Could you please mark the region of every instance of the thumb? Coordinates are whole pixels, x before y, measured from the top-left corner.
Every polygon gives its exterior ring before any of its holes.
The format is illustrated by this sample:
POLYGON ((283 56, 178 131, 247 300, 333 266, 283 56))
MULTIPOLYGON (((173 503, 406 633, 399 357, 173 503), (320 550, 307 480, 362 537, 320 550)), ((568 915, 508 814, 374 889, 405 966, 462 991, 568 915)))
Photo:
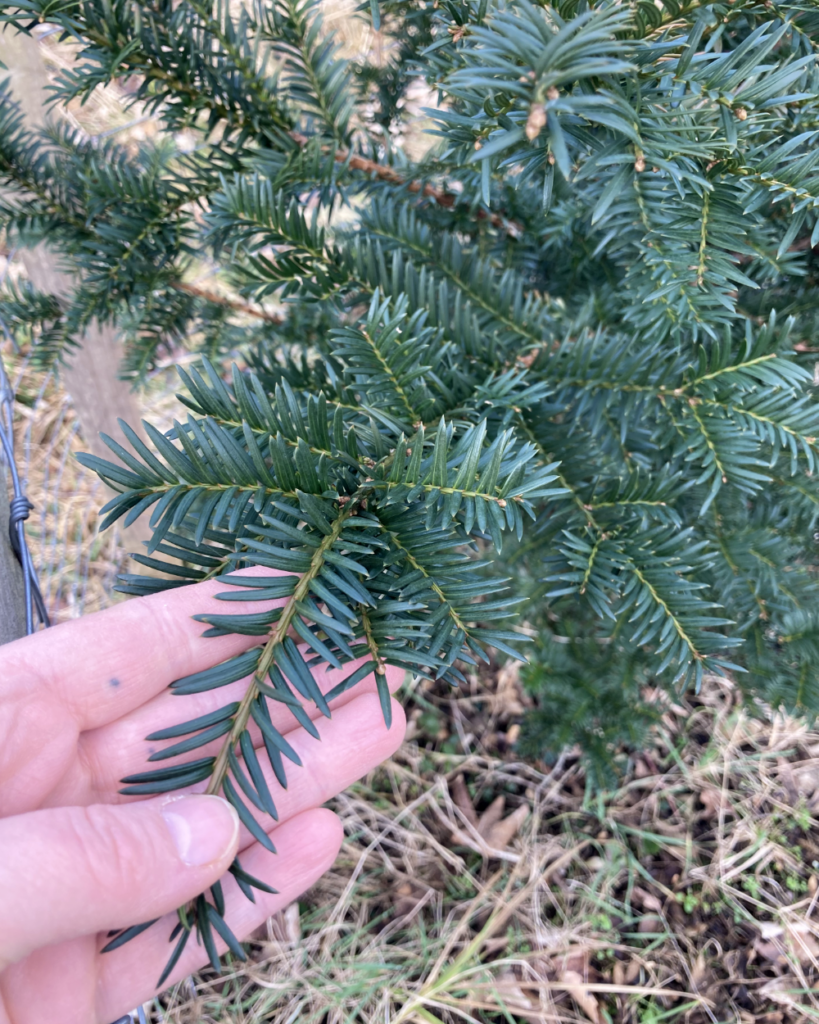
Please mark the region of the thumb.
POLYGON ((39 947, 104 930, 129 926, 159 917, 200 893, 224 874, 238 850, 239 820, 233 808, 218 796, 190 795, 119 805, 99 805, 42 810, 0 820, 0 970, 39 947))

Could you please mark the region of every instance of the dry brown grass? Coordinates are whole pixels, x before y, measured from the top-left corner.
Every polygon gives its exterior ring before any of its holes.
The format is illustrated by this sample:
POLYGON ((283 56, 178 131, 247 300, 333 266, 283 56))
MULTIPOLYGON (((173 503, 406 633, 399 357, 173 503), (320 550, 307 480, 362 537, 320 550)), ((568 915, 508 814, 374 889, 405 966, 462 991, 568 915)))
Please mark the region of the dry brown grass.
POLYGON ((629 774, 616 792, 590 798, 576 754, 566 752, 551 769, 491 754, 499 733, 484 727, 499 684, 497 671, 463 696, 409 687, 405 698, 414 709, 458 707, 462 724, 488 740, 468 754, 440 750, 449 739, 419 730, 391 762, 333 802, 345 824, 346 842, 336 866, 311 893, 272 920, 251 945, 249 965, 233 964, 219 980, 205 971, 151 1007, 157 1018, 181 1024, 203 1021, 360 1022, 624 1022, 757 1022, 780 1024, 819 1019, 819 922, 815 915, 819 850, 815 808, 819 800, 819 735, 794 719, 766 721, 748 716, 731 684, 712 679, 702 697, 670 707, 651 748, 632 757, 629 774))
MULTIPOLYGON (((39 574, 41 587, 52 620, 57 623, 104 607, 119 597, 113 591, 117 573, 128 570, 128 546, 118 525, 100 535, 98 511, 112 494, 94 474, 82 467, 74 455, 86 448, 71 400, 60 385, 58 372, 44 373, 33 368, 28 358, 14 351, 8 342, 2 342, 0 351, 17 398, 15 405, 15 451, 24 491, 35 506, 25 527, 29 546, 39 574)), ((173 374, 165 370, 155 375, 142 395, 146 413, 160 428, 167 428, 182 406, 174 396, 173 374)), ((4 258, 0 256, 0 271, 2 275, 4 258)))
POLYGON ((41 589, 51 616, 56 623, 109 604, 116 573, 124 568, 127 558, 120 545, 116 528, 106 536, 97 535, 97 509, 107 500, 105 487, 73 458, 74 451, 82 448, 76 416, 70 402, 53 374, 44 375, 31 369, 27 360, 13 354, 8 345, 1 353, 17 395, 15 433, 16 458, 23 480, 24 491, 35 506, 26 525, 28 543, 40 577, 41 589))

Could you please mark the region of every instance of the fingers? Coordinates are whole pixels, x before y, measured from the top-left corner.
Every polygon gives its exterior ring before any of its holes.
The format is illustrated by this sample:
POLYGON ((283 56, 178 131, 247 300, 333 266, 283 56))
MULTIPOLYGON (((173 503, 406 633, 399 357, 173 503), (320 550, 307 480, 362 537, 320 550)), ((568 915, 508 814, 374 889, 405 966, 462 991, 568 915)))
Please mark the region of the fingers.
MULTIPOLYGON (((34 949, 101 930, 137 923, 157 917, 199 893, 224 873, 238 847, 251 845, 250 834, 240 832, 235 814, 222 799, 187 795, 112 806, 67 807, 30 813, 0 820, 0 969, 34 949)), ((376 695, 365 694, 343 706, 326 725, 321 743, 299 728, 288 736, 305 767, 290 766, 288 790, 278 789, 268 764, 267 778, 283 821, 327 800, 392 754, 402 742, 405 726, 403 711, 395 701, 393 727, 387 731, 376 695)), ((271 819, 260 818, 263 827, 274 828, 271 819)))
MULTIPOLYGON (((174 679, 207 668, 259 643, 259 638, 234 635, 202 638, 203 626, 191 618, 195 614, 226 610, 225 602, 216 600, 215 595, 228 589, 224 583, 209 581, 129 601, 8 644, 0 650, 0 704, 7 704, 17 693, 36 694, 73 720, 81 730, 95 728, 124 715, 167 687, 174 679)), ((243 603, 242 612, 262 611, 283 604, 283 600, 243 603)), ((243 571, 248 574, 282 575, 274 570, 257 568, 243 571)))
MULTIPOLYGON (((273 856, 256 844, 242 854, 242 866, 258 878, 280 891, 274 896, 256 891, 256 903, 251 903, 241 894, 230 876, 223 882, 227 908, 226 919, 236 937, 245 938, 272 914, 286 906, 313 884, 335 861, 343 836, 341 822, 327 809, 316 809, 300 814, 276 830, 277 855, 273 856)), ((130 943, 111 953, 100 956, 96 1024, 108 1024, 155 993, 154 986, 172 951, 167 938, 177 918, 173 915, 155 925, 130 943)), ((208 956, 192 937, 166 984, 170 985, 187 976, 206 962, 208 956)), ((219 953, 225 952, 225 945, 217 939, 219 953)))
MULTIPOLYGON (((207 714, 243 698, 250 680, 250 676, 219 689, 181 698, 166 690, 121 720, 81 735, 79 742, 79 775, 68 773, 52 795, 51 804, 83 803, 117 800, 121 778, 145 769, 149 756, 171 744, 145 740, 151 733, 207 714)), ((318 670, 314 675, 321 690, 326 693, 355 669, 358 661, 341 669, 318 670)), ((273 725, 282 733, 289 733, 297 724, 291 712, 285 705, 270 701, 269 707, 273 725)), ((363 693, 375 693, 375 678, 371 675, 331 703, 332 713, 363 693)), ((209 746, 198 749, 196 753, 168 759, 168 765, 212 754, 225 741, 219 740, 209 746)), ((324 736, 326 723, 315 704, 305 703, 305 712, 316 722, 319 733, 324 736)), ((387 667, 387 678, 392 692, 399 688, 404 678, 404 670, 387 667)), ((250 731, 256 746, 262 745, 258 731, 253 724, 250 731)))
POLYGON ((236 853, 239 840, 239 822, 234 810, 221 798, 189 795, 115 806, 70 807, 33 812, 0 821, 0 969, 36 949, 76 937, 158 918, 202 891, 223 875, 236 853))
MULTIPOLYGON (((96 955, 106 938, 65 941, 71 935, 148 920, 198 894, 224 872, 236 847, 234 818, 220 836, 220 825, 207 817, 187 819, 185 809, 191 797, 171 802, 161 799, 113 807, 43 811, 0 822, 0 960, 25 955, 25 946, 49 944, 2 972, 0 998, 12 1018, 39 1024, 58 1018, 83 1024, 95 1018, 91 1008, 96 1000, 98 1024, 107 1024, 150 996, 171 951, 167 938, 177 918, 173 914, 113 953, 96 955), (76 978, 79 988, 59 986, 53 999, 32 1002, 32 978, 55 976, 76 978), (217 848, 227 841, 229 853, 198 868, 189 862, 214 856, 208 842, 217 848), (156 815, 182 818, 171 822, 171 850, 156 815), (23 826, 14 831, 2 831, 8 824, 23 826), (63 1009, 64 992, 72 993, 63 1009)), ((289 790, 276 792, 282 825, 267 820, 279 854, 275 857, 239 832, 243 868, 280 891, 276 897, 257 892, 255 905, 247 902, 229 875, 222 879, 228 906, 227 920, 236 935, 243 937, 314 882, 333 862, 341 840, 341 827, 333 814, 312 808, 372 769, 399 746, 406 726, 402 708, 393 701, 393 728, 386 730, 377 697, 369 692, 347 702, 325 725, 321 744, 299 728, 287 735, 306 767, 291 769, 289 790)), ((205 963, 204 951, 192 939, 168 985, 205 963)))

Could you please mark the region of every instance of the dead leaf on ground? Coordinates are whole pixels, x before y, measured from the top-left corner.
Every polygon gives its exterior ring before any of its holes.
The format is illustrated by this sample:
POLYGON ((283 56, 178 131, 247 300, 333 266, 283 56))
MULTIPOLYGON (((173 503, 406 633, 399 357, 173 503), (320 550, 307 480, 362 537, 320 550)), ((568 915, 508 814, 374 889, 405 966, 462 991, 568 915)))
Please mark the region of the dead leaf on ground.
POLYGON ((529 806, 523 803, 512 813, 492 826, 485 838, 488 846, 493 849, 504 850, 518 832, 529 815, 529 806))
POLYGON ((690 982, 693 987, 698 989, 708 976, 709 972, 706 959, 701 950, 696 957, 691 967, 690 978, 690 982))
POLYGON ((519 673, 520 667, 518 661, 510 661, 499 670, 497 678, 496 703, 495 708, 499 715, 512 718, 521 716, 524 712, 524 695, 519 679, 519 673))
POLYGON ((641 971, 641 964, 639 960, 633 957, 628 963, 625 970, 625 983, 628 985, 632 985, 640 979, 641 971))
POLYGON ((590 950, 584 946, 576 946, 568 950, 564 956, 560 958, 558 973, 573 972, 579 974, 584 980, 589 981, 590 959, 590 950))
POLYGON ((812 763, 793 770, 793 777, 799 794, 804 796, 810 800, 815 797, 819 788, 819 764, 812 763))
POLYGON ((294 902, 273 915, 262 925, 257 928, 252 934, 252 938, 263 941, 271 940, 294 945, 300 941, 301 935, 300 911, 298 902, 294 902))
POLYGON ((638 923, 637 929, 638 933, 647 934, 662 933, 665 929, 665 925, 659 915, 655 914, 648 914, 641 917, 638 923))
POLYGON ((485 854, 490 850, 504 851, 518 832, 531 811, 528 803, 523 803, 505 818, 503 816, 507 798, 502 794, 496 797, 479 817, 476 812, 463 776, 459 774, 451 784, 451 795, 454 803, 478 834, 488 850, 484 848, 478 839, 454 823, 450 824, 452 837, 456 843, 467 846, 485 854))
POLYGON ((777 759, 778 778, 783 787, 781 791, 777 791, 774 795, 788 803, 794 805, 798 800, 800 795, 800 791, 794 771, 792 767, 785 758, 781 757, 777 759))
POLYGON ((518 979, 512 970, 504 970, 497 978, 494 985, 496 995, 499 1005, 529 1010, 537 1008, 535 1003, 525 994, 518 979))
POLYGON ((567 990, 578 1007, 593 1024, 600 1024, 601 1018, 597 999, 585 987, 583 977, 575 971, 564 971, 560 979, 563 984, 567 986, 567 990))
POLYGON ((799 921, 792 924, 780 925, 775 922, 762 922, 759 926, 761 935, 752 943, 757 955, 771 963, 780 966, 787 965, 795 957, 802 966, 817 965, 819 961, 819 941, 812 931, 809 922, 799 921))
POLYGON ((639 886, 634 886, 632 892, 632 898, 636 900, 644 910, 655 913, 660 913, 662 910, 662 902, 656 894, 651 893, 639 886))
POLYGON ((458 775, 453 782, 451 788, 451 793, 454 803, 463 814, 468 822, 474 827, 478 828, 478 818, 471 800, 463 775, 458 775))
POLYGON ((723 983, 716 973, 704 952, 700 950, 693 962, 690 969, 689 982, 691 990, 712 1001, 718 995, 723 983))
POLYGON ((606 980, 604 976, 594 965, 592 961, 593 950, 587 946, 579 945, 570 948, 564 955, 560 957, 555 965, 555 970, 552 974, 562 975, 567 972, 579 975, 585 984, 596 983, 606 980))
POLYGON ((700 812, 700 817, 706 820, 710 820, 718 817, 721 810, 723 811, 728 810, 730 805, 722 792, 718 789, 709 787, 702 789, 698 795, 701 803, 702 803, 704 810, 700 812))
POLYGON ((485 839, 493 827, 503 816, 505 808, 505 796, 501 795, 494 799, 487 809, 480 816, 477 823, 477 832, 485 839))
POLYGON ((759 990, 760 994, 774 1002, 796 1009, 803 1006, 800 993, 801 986, 799 980, 792 975, 784 975, 784 976, 772 979, 764 984, 759 990))
POLYGON ((298 943, 301 937, 300 911, 298 902, 293 902, 285 908, 283 912, 284 932, 287 941, 293 944, 298 943))
POLYGON ((392 894, 393 904, 396 918, 409 916, 423 902, 429 890, 406 879, 396 886, 392 894))

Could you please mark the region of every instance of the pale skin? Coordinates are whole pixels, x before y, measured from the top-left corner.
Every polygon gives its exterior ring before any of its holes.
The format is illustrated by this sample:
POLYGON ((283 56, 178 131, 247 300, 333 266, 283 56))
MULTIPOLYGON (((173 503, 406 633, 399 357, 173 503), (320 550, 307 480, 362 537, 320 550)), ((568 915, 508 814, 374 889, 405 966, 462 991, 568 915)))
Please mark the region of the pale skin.
MULTIPOLYGON (((0 1024, 108 1024, 151 996, 171 949, 168 940, 179 907, 222 877, 230 928, 241 939, 298 896, 332 866, 342 842, 341 823, 323 804, 395 752, 404 737, 405 717, 394 699, 392 728, 386 730, 371 676, 335 701, 330 721, 307 705, 320 730, 320 742, 298 727, 284 706, 271 704, 272 719, 300 755, 303 768, 288 764, 288 789, 281 789, 267 764, 267 776, 280 821, 259 817, 278 850, 274 856, 253 841, 224 800, 201 796, 205 782, 176 795, 137 799, 118 795, 121 777, 146 770, 148 755, 166 744, 146 742, 148 733, 202 715, 242 696, 248 679, 194 696, 176 697, 166 690, 172 680, 206 668, 258 643, 258 638, 231 636, 205 639, 191 614, 226 609, 213 595, 226 590, 225 584, 208 582, 125 603, 0 647, 0 1024), (257 891, 255 905, 247 901, 226 871, 238 850, 243 868, 280 891, 274 896, 257 891), (101 954, 107 931, 165 915, 165 919, 113 953, 101 954)), ((168 986, 207 962, 204 949, 190 940, 168 986)), ((353 670, 319 670, 315 676, 325 692, 353 670)), ((392 690, 402 683, 403 671, 387 670, 392 690)), ((219 742, 179 761, 216 752, 219 742)), ((270 606, 261 602, 241 606, 247 612, 270 606)), ((260 736, 252 731, 255 746, 262 747, 260 736)))

